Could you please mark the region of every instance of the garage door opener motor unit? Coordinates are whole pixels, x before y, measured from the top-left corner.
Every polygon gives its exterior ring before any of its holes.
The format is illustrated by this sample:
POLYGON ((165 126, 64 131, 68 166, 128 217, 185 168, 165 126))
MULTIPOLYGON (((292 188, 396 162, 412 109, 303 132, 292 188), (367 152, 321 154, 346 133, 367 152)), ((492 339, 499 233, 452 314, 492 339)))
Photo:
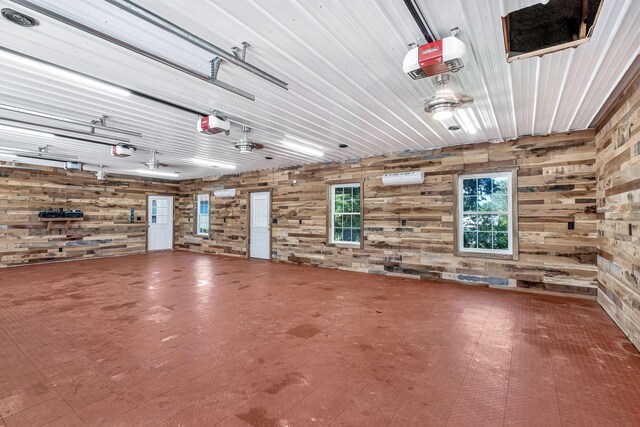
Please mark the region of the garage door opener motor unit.
POLYGON ((403 71, 415 80, 450 72, 456 72, 462 68, 467 62, 467 49, 464 43, 455 36, 450 36, 427 44, 421 45, 410 50, 406 55, 403 62, 403 71))
POLYGON ((111 155, 114 157, 119 157, 123 158, 132 156, 136 151, 136 148, 130 145, 124 144, 121 144, 117 145, 111 146, 111 155))
POLYGON ((214 115, 206 116, 200 118, 197 123, 197 128, 198 132, 203 133, 214 135, 223 132, 228 136, 230 132, 230 122, 224 118, 218 117, 214 115))

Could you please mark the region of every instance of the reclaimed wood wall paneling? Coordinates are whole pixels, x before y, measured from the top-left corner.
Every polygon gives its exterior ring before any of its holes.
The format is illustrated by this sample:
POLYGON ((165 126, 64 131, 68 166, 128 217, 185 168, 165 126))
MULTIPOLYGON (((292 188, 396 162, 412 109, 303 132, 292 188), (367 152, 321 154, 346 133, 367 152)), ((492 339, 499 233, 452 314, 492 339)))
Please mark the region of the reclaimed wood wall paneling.
POLYGON ((106 181, 97 181, 91 173, 73 173, 54 168, 42 168, 38 171, 22 169, 1 168, 0 173, 0 267, 77 259, 142 253, 146 252, 146 234, 147 226, 146 197, 150 194, 166 193, 179 196, 179 184, 141 178, 113 177, 106 181), (47 223, 38 220, 38 211, 49 208, 81 209, 84 213, 84 221, 73 222, 67 231, 62 225, 55 225, 51 231, 47 231, 47 223), (141 216, 141 220, 130 223, 130 208, 135 208, 135 217, 141 216))
POLYGON ((606 122, 597 126, 599 130, 596 136, 598 177, 597 194, 598 232, 600 236, 599 254, 597 259, 599 288, 598 301, 636 346, 640 349, 640 75, 638 75, 619 103, 615 104, 614 110, 605 114, 606 122))
POLYGON ((278 220, 273 226, 273 260, 372 273, 421 278, 436 278, 549 291, 595 295, 597 242, 596 225, 596 177, 594 132, 586 131, 531 137, 498 144, 483 143, 373 157, 340 163, 309 164, 300 167, 252 172, 183 182, 177 217, 178 237, 176 248, 193 251, 247 257, 246 215, 248 190, 273 189, 273 217, 278 220), (483 171, 518 166, 519 260, 503 260, 454 256, 453 251, 454 210, 454 174, 483 171), (326 246, 326 186, 330 181, 364 181, 364 249, 326 246), (193 195, 213 185, 239 189, 234 199, 212 199, 212 233, 209 239, 193 236, 193 195), (421 169, 425 174, 425 184, 401 187, 383 187, 381 180, 382 173, 421 169), (575 230, 567 230, 569 221, 575 222, 575 230))

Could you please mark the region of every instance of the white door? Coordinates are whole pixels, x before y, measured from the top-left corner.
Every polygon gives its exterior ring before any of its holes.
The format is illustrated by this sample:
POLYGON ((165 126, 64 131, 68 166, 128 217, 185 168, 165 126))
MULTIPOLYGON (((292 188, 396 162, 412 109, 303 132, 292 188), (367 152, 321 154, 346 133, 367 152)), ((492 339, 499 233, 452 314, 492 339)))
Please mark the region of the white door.
POLYGON ((251 258, 270 259, 270 197, 270 192, 255 192, 250 194, 250 232, 249 241, 250 245, 249 252, 251 258))
POLYGON ((173 245, 173 196, 149 196, 148 203, 148 250, 151 251, 172 249, 173 245))

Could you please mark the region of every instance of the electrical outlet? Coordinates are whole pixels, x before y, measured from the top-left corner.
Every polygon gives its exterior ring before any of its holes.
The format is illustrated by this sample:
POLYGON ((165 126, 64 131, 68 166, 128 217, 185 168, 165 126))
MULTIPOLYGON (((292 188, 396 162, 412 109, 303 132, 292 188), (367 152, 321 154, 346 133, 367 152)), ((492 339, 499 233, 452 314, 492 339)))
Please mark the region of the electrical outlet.
POLYGON ((278 221, 277 218, 272 218, 272 224, 277 224, 278 221))
POLYGON ((570 230, 574 230, 575 228, 575 222, 571 221, 573 222, 568 222, 568 229, 570 230))
POLYGON ((633 234, 632 224, 630 223, 629 222, 628 227, 629 236, 632 236, 633 234))
POLYGON ((404 219, 401 220, 401 225, 404 226, 406 226, 406 220, 404 219))

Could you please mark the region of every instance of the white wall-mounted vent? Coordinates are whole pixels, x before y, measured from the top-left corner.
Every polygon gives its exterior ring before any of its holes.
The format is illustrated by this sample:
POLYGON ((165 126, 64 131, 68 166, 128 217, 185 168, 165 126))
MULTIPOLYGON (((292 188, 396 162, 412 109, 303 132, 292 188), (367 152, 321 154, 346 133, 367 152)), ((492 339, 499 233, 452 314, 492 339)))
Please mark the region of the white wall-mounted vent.
POLYGON ((396 186, 407 185, 420 184, 424 183, 424 173, 420 171, 414 171, 412 172, 408 172, 392 173, 383 175, 382 179, 383 185, 388 186, 396 186))
POLYGON ((67 171, 82 171, 83 169, 84 164, 80 162, 72 161, 68 161, 64 163, 64 169, 67 171))
POLYGON ((228 198, 235 197, 236 193, 236 188, 231 188, 233 189, 225 189, 215 190, 214 192, 214 196, 218 198, 228 198))

